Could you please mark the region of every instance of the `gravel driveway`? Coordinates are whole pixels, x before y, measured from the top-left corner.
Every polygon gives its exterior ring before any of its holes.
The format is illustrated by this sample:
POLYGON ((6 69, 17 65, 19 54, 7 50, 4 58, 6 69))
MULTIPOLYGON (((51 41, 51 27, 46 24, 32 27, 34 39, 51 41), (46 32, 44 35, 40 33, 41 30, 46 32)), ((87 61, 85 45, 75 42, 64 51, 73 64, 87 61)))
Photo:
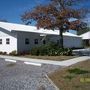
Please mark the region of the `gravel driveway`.
POLYGON ((22 61, 18 61, 17 63, 7 62, 6 63, 4 59, 0 59, 0 90, 55 90, 55 88, 49 81, 46 77, 45 74, 50 73, 54 71, 59 68, 62 68, 59 66, 51 65, 47 65, 43 64, 41 67, 37 66, 29 65, 24 64, 22 61))

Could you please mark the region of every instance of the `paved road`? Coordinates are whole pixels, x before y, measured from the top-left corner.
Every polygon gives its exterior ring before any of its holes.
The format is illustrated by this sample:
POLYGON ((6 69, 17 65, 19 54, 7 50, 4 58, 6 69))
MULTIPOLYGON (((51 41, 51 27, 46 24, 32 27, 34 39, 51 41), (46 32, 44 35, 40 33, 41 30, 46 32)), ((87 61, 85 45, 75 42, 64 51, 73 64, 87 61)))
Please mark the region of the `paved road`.
POLYGON ((59 68, 61 68, 60 66, 50 65, 43 64, 41 67, 37 66, 29 65, 24 64, 23 61, 19 61, 15 63, 11 62, 7 62, 3 59, 0 58, 0 90, 45 90, 43 89, 39 89, 42 87, 46 88, 44 89, 47 90, 55 90, 55 88, 49 81, 46 77, 45 74, 50 73, 54 71, 59 68))
POLYGON ((79 49, 73 50, 73 54, 75 55, 82 56, 90 56, 90 48, 85 48, 87 49, 79 49))

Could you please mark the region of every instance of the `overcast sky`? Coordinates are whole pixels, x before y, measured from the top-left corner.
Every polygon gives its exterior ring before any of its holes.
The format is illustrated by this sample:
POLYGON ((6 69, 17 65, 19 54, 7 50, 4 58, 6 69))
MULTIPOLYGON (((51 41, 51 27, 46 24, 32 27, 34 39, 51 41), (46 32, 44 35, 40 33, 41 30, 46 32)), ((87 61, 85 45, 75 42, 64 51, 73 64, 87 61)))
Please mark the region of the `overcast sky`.
MULTIPOLYGON (((23 12, 29 9, 33 9, 33 6, 34 8, 37 4, 38 3, 44 4, 48 2, 50 0, 0 0, 0 19, 5 19, 9 22, 10 22, 14 23, 12 22, 17 23, 22 23, 21 18, 20 20, 20 15, 24 13, 23 12)), ((79 7, 88 8, 90 8, 90 0, 86 0, 86 1, 79 4, 79 7)), ((86 17, 89 18, 90 21, 90 15, 89 15, 86 17)))

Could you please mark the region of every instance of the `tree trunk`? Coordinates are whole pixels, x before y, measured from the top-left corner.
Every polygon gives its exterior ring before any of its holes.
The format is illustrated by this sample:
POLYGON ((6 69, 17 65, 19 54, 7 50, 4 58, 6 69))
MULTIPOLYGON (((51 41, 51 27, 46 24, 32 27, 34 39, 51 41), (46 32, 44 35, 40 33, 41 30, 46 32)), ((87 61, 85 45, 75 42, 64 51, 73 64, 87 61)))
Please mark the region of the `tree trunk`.
POLYGON ((60 40, 59 44, 61 48, 64 48, 63 43, 63 29, 59 29, 59 32, 60 40))

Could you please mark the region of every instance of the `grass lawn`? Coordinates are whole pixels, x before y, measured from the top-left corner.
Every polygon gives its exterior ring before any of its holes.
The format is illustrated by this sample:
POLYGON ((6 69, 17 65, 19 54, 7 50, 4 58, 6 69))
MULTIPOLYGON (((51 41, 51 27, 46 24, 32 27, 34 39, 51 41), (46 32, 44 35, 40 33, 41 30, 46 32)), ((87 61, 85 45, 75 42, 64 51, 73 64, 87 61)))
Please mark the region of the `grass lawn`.
POLYGON ((60 90, 90 90, 90 60, 86 60, 88 61, 84 61, 79 63, 66 68, 61 69, 63 70, 58 70, 53 73, 52 73, 48 75, 51 80, 55 83, 58 88, 60 88, 60 90))
POLYGON ((77 57, 75 56, 37 56, 25 55, 24 57, 37 59, 50 60, 60 61, 65 60, 71 59, 77 57))

